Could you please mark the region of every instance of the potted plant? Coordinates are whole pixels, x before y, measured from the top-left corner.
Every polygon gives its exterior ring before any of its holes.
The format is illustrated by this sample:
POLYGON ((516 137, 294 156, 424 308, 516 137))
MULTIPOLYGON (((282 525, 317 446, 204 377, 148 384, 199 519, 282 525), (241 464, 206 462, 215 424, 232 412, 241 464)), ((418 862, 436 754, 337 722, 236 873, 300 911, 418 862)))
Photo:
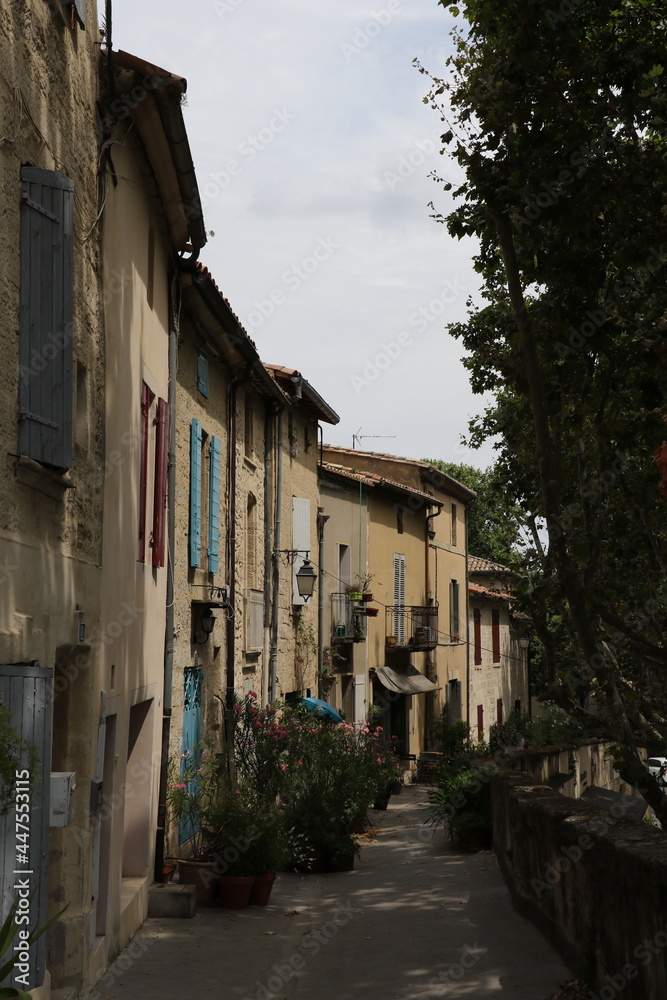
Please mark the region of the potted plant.
POLYGON ((227 779, 220 803, 210 814, 206 834, 215 865, 214 870, 217 877, 219 901, 224 908, 242 909, 248 906, 255 878, 253 867, 253 854, 261 835, 261 807, 252 789, 247 786, 240 786, 231 779, 227 779))
POLYGON ((368 573, 366 574, 359 574, 356 578, 358 591, 361 595, 360 599, 366 602, 373 600, 373 593, 369 590, 370 584, 373 578, 373 574, 368 573))
POLYGON ((325 867, 325 871, 332 872, 341 872, 353 870, 355 859, 360 853, 360 849, 359 845, 349 833, 343 833, 334 838, 329 844, 326 851, 325 867))
POLYGON ((180 883, 196 885, 198 903, 204 904, 212 902, 215 892, 216 882, 209 831, 213 815, 219 807, 221 787, 225 772, 224 758, 215 753, 211 739, 204 739, 177 757, 172 757, 169 762, 167 796, 170 820, 179 832, 179 839, 185 838, 183 845, 185 856, 177 858, 180 883))
POLYGON ((388 647, 392 647, 396 645, 396 636, 392 635, 387 635, 386 638, 386 644, 388 647))
POLYGON ((378 615, 379 609, 375 608, 372 608, 368 607, 370 608, 366 608, 366 612, 365 612, 367 617, 377 617, 378 615))

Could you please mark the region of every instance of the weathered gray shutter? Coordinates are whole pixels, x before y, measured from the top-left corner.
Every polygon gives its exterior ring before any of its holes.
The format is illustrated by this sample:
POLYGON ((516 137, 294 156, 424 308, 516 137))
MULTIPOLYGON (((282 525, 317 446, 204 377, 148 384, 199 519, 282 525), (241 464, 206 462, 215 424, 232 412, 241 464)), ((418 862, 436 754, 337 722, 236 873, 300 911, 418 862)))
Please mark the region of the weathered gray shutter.
MULTIPOLYGON (((47 920, 47 869, 51 752, 51 710, 53 669, 36 666, 11 665, 0 667, 0 697, 3 709, 12 714, 11 723, 23 739, 35 747, 37 758, 30 795, 29 827, 27 859, 18 849, 19 841, 17 835, 24 832, 17 826, 17 815, 14 809, 0 819, 0 922, 4 919, 16 896, 18 882, 28 880, 30 890, 37 889, 30 903, 30 930, 42 926, 47 920)), ((41 986, 44 979, 46 948, 46 936, 31 945, 27 988, 24 980, 16 981, 17 971, 0 986, 17 986, 25 990, 41 986)), ((29 752, 24 748, 20 766, 27 768, 29 764, 29 752)))
POLYGON ((74 186, 71 180, 55 172, 25 165, 21 170, 20 300, 19 337, 19 454, 59 469, 68 469, 71 464, 72 442, 72 347, 73 325, 73 214, 74 186))
POLYGON ((74 5, 76 17, 82 29, 85 29, 86 25, 86 0, 74 0, 74 5))

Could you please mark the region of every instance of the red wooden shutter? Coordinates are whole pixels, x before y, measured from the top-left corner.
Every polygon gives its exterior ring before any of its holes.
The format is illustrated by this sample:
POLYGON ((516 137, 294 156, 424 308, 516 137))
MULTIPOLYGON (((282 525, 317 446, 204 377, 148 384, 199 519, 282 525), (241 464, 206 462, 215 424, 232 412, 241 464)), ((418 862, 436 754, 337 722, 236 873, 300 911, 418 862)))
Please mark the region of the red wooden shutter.
POLYGON ((493 659, 493 663, 499 663, 501 659, 500 642, 500 612, 497 610, 492 610, 492 637, 493 659))
POLYGON ((146 383, 142 382, 141 397, 141 429, 140 484, 139 535, 139 562, 145 562, 146 535, 147 480, 148 473, 149 418, 152 394, 146 383))
POLYGON ((473 613, 474 625, 474 665, 482 665, 481 634, 481 613, 480 609, 474 609, 473 613))
POLYGON ((162 567, 165 563, 165 534, 167 491, 169 421, 168 403, 160 397, 157 404, 156 427, 156 450, 154 496, 153 531, 153 548, 152 563, 154 567, 162 567))

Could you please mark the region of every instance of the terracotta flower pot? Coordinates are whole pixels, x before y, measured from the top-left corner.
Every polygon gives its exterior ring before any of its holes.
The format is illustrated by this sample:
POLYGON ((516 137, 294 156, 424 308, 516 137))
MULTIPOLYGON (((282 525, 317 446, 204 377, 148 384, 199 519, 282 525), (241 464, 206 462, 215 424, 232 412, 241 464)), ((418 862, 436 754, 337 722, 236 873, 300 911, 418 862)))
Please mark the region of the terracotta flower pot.
POLYGON ((249 906, 267 906, 273 886, 276 879, 276 873, 266 873, 255 876, 255 880, 250 893, 249 906))
POLYGON ((230 909, 245 909, 249 904, 250 898, 256 876, 237 876, 219 875, 218 882, 219 901, 222 907, 230 909))
POLYGON ((364 602, 368 602, 373 600, 373 593, 371 592, 365 592, 362 594, 362 598, 364 602))
POLYGON ((402 788, 402 784, 400 780, 391 783, 389 787, 391 795, 397 795, 401 793, 402 788))
POLYGON ((366 616, 369 617, 377 617, 379 612, 379 609, 375 608, 367 608, 366 611, 366 616))
POLYGON ((178 861, 179 877, 181 884, 196 885, 197 903, 201 905, 211 904, 215 897, 217 882, 217 877, 214 872, 214 862, 190 860, 183 859, 178 861))
POLYGON ((163 862, 160 880, 161 884, 168 884, 176 871, 177 863, 169 862, 163 862))

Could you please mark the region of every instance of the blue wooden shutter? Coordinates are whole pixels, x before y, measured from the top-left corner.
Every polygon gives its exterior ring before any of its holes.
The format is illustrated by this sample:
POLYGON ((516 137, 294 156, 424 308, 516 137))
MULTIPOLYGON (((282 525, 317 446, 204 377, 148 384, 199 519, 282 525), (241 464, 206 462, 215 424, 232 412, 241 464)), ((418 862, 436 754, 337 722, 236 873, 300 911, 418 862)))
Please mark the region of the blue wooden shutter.
MULTIPOLYGON (((0 666, 0 700, 5 711, 11 713, 11 724, 21 737, 36 748, 37 758, 30 795, 29 834, 27 841, 28 854, 19 853, 17 834, 24 832, 17 828, 17 813, 11 808, 5 817, 0 817, 0 922, 4 919, 16 895, 17 879, 29 879, 30 891, 38 887, 30 905, 30 929, 42 926, 47 920, 47 880, 48 834, 50 803, 52 669, 36 666, 0 666), (16 871, 25 871, 26 875, 17 875, 16 871)), ((30 988, 42 986, 44 978, 46 949, 46 935, 30 947, 29 978, 30 988)), ((24 983, 16 984, 15 976, 21 974, 15 971, 14 978, 10 975, 0 986, 17 985, 25 990, 24 983)), ((28 746, 21 753, 21 767, 28 767, 28 746)))
POLYGON ((220 509, 220 482, 221 448, 220 440, 214 435, 211 440, 210 449, 209 505, 209 527, 208 572, 213 573, 218 572, 219 566, 220 509))
POLYGON ((200 422, 193 418, 191 427, 190 476, 190 526, 189 549, 189 562, 191 567, 199 567, 200 563, 201 531, 201 489, 202 473, 201 462, 202 440, 202 428, 200 422))
POLYGON ((202 351, 198 351, 197 356, 197 389, 205 398, 209 398, 209 382, 208 359, 202 351))
POLYGON ((73 326, 73 214, 74 186, 71 180, 57 173, 25 165, 21 170, 20 298, 19 335, 19 421, 18 450, 20 454, 59 469, 70 468, 72 449, 72 348, 73 326))
MULTIPOLYGON (((200 763, 201 755, 201 749, 198 745, 202 738, 202 692, 203 672, 201 667, 194 666, 184 668, 183 734, 182 739, 182 754, 187 756, 182 759, 181 776, 186 768, 194 762, 200 763)), ((198 815, 193 815, 181 817, 179 832, 179 843, 183 844, 189 840, 198 832, 200 824, 198 815)), ((193 795, 196 791, 198 781, 196 777, 192 782, 189 782, 187 791, 193 795)))

